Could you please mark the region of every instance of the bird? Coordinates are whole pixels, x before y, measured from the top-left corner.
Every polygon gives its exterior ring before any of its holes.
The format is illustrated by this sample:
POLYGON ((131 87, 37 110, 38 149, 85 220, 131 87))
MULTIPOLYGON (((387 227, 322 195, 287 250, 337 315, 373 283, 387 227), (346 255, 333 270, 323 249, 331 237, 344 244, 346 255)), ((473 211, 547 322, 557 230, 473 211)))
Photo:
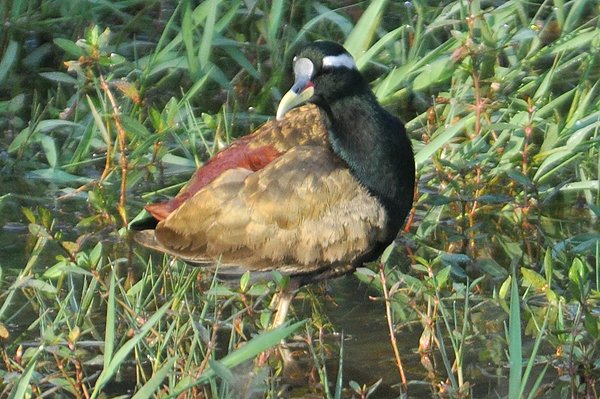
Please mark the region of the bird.
POLYGON ((283 325, 294 294, 303 285, 348 274, 365 263, 376 259, 397 236, 412 206, 415 181, 415 163, 411 143, 402 122, 382 107, 349 52, 337 42, 321 40, 307 44, 297 51, 293 61, 294 83, 280 100, 275 117, 250 134, 235 140, 200 167, 180 192, 170 200, 144 206, 150 216, 131 224, 135 240, 142 245, 171 255, 193 265, 218 267, 218 273, 237 275, 245 272, 262 273, 274 270, 290 277, 288 288, 281 293, 272 326, 283 325))

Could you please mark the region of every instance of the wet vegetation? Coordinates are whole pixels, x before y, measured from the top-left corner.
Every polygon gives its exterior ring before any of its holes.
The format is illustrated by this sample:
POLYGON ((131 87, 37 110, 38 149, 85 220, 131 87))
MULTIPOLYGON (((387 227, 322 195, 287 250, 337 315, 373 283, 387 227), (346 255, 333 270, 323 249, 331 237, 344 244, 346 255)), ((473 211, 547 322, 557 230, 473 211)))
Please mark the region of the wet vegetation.
POLYGON ((600 7, 596 1, 369 1, 143 1, 87 2, 55 0, 2 2, 0 8, 0 231, 0 397, 184 397, 421 397, 598 398, 600 375, 600 234, 598 230, 600 150, 600 7), (146 203, 174 195, 195 169, 226 144, 272 117, 281 94, 290 87, 290 53, 302 42, 322 38, 343 42, 371 82, 379 101, 406 122, 417 156, 418 195, 405 232, 378 262, 344 278, 361 284, 350 288, 335 282, 332 297, 318 286, 302 290, 293 321, 270 331, 270 299, 288 280, 275 272, 271 281, 253 281, 248 274, 233 282, 222 282, 202 270, 143 250, 129 241, 127 227, 146 203), (337 323, 332 302, 344 307, 348 290, 372 307, 357 318, 365 337, 387 330, 384 351, 379 342, 362 348, 364 352, 377 351, 377 362, 359 364, 337 323), (285 338, 303 368, 296 379, 274 349, 285 338), (361 379, 347 376, 349 368, 370 369, 361 379))

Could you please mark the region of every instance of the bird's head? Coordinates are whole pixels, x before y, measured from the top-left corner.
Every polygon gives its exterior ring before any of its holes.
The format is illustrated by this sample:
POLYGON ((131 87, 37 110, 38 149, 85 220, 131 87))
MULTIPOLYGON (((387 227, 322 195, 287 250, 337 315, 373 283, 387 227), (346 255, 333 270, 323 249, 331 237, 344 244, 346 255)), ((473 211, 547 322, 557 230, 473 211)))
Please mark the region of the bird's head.
POLYGON ((302 48, 293 59, 294 83, 290 90, 284 95, 279 104, 276 116, 278 120, 282 120, 286 112, 294 107, 306 102, 320 103, 324 104, 338 98, 364 90, 368 90, 368 86, 357 69, 354 59, 344 47, 337 43, 329 41, 316 41, 302 48))

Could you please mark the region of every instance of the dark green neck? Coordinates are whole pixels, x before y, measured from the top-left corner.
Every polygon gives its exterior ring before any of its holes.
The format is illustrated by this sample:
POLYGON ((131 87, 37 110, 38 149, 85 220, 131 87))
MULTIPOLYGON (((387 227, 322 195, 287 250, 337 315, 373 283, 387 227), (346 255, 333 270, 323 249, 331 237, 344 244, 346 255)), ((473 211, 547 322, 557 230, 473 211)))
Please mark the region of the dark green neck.
POLYGON ((346 162, 354 175, 385 207, 391 219, 396 220, 397 226, 393 226, 397 233, 412 204, 415 172, 413 155, 410 141, 401 122, 382 108, 360 75, 361 82, 353 86, 354 92, 338 97, 323 98, 318 103, 327 113, 330 125, 329 139, 334 152, 346 162))

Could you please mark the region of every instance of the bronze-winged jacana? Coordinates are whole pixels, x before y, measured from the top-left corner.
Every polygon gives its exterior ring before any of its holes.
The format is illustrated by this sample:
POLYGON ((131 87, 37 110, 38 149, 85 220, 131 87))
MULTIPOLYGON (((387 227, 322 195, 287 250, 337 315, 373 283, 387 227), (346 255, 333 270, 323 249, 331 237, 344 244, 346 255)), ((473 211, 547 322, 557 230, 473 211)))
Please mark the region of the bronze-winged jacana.
POLYGON ((132 224, 136 240, 143 245, 170 254, 195 265, 212 265, 219 262, 219 273, 238 273, 277 270, 291 277, 296 285, 281 297, 274 325, 282 324, 295 288, 303 284, 348 273, 365 262, 376 259, 397 235, 412 205, 415 176, 415 165, 410 141, 400 120, 381 107, 351 56, 340 44, 327 41, 318 41, 308 45, 298 52, 292 63, 296 82, 280 101, 276 119, 263 125, 251 134, 237 140, 217 154, 195 173, 186 187, 172 200, 145 206, 152 217, 132 224))

